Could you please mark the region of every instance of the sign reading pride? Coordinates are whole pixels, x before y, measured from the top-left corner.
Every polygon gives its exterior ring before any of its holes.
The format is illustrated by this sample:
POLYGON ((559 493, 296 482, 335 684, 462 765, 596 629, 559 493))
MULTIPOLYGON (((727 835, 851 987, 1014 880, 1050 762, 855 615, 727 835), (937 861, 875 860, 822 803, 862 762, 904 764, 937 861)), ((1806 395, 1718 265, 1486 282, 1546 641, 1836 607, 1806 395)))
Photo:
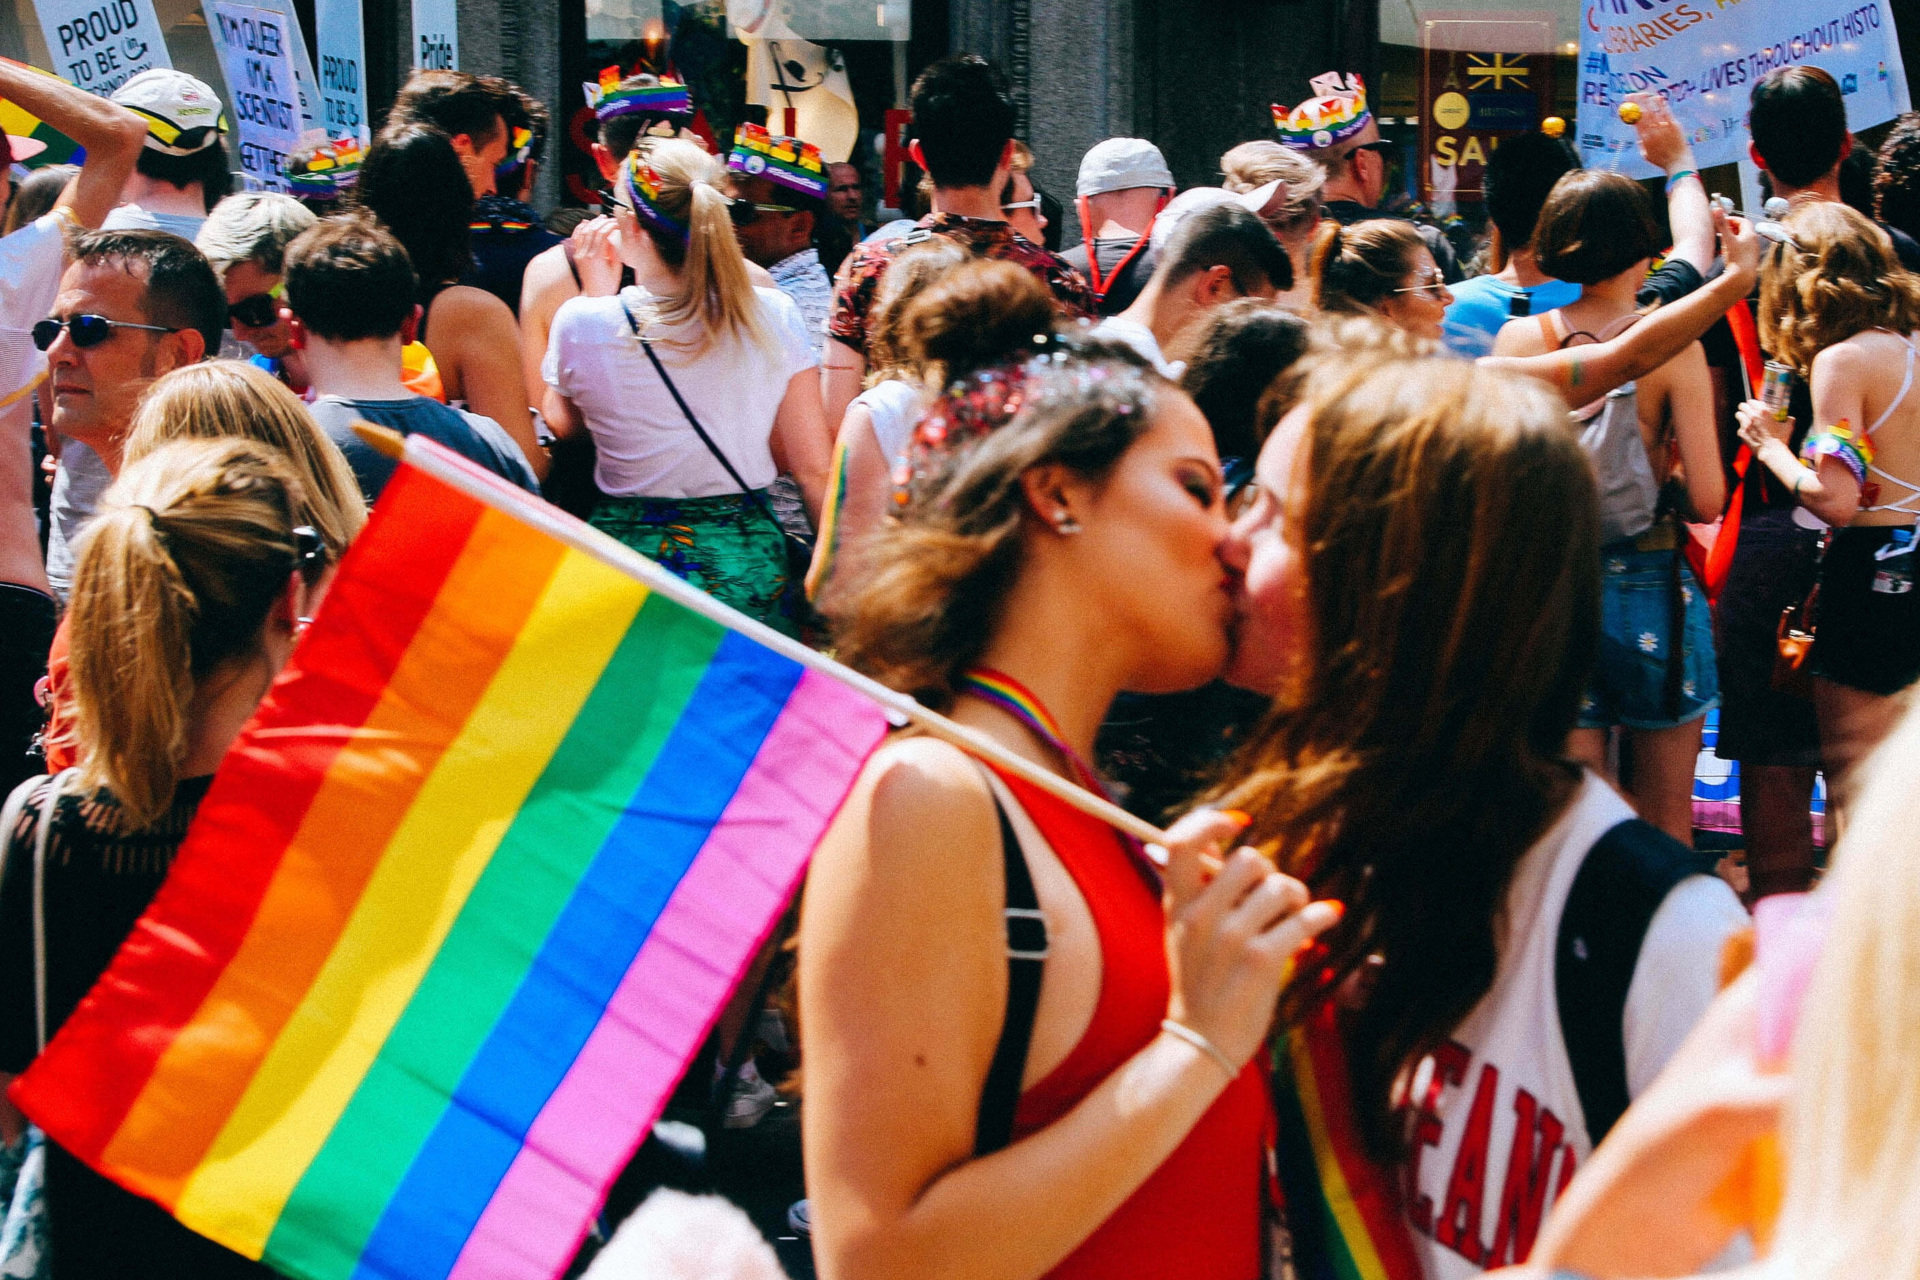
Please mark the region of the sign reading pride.
POLYGON ((1585 166, 1618 169, 1638 178, 1656 175, 1639 157, 1632 127, 1618 120, 1617 106, 1629 92, 1655 92, 1664 96, 1691 138, 1697 162, 1703 167, 1737 162, 1745 157, 1749 140, 1746 122, 1750 90, 1766 73, 1778 67, 1811 64, 1832 73, 1845 96, 1849 126, 1857 132, 1909 110, 1909 92, 1889 0, 1584 0, 1579 67, 1578 145, 1585 166))
POLYGON ((134 75, 155 67, 168 68, 172 66, 152 0, 36 0, 36 10, 55 71, 79 87, 102 96, 112 93, 134 75))
POLYGON ((294 68, 291 25, 280 12, 225 0, 205 0, 213 40, 229 85, 237 155, 249 188, 286 191, 285 162, 304 129, 294 68))
POLYGON ((457 0, 412 0, 413 34, 413 67, 417 69, 454 70, 459 68, 457 0))

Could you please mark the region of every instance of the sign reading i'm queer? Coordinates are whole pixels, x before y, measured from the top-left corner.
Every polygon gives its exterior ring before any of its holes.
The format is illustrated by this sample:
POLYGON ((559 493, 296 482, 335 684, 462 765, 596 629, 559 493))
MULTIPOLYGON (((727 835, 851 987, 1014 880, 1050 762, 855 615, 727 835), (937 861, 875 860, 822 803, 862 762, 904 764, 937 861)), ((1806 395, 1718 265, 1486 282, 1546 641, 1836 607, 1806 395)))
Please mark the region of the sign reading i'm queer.
POLYGON ((205 6, 214 43, 227 78, 232 100, 230 110, 237 138, 237 153, 243 175, 252 189, 286 190, 285 161, 301 135, 303 122, 294 70, 292 41, 287 20, 280 12, 223 0, 206 0, 205 6))

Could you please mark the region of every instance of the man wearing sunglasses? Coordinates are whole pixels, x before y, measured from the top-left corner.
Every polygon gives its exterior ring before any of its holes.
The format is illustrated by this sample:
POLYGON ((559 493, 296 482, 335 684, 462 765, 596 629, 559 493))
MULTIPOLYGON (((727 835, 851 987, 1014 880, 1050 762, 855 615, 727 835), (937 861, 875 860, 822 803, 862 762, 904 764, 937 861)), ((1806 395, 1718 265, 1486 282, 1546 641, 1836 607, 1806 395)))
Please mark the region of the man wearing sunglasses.
MULTIPOLYGON (((49 313, 32 328, 33 344, 46 354, 54 405, 53 432, 69 443, 85 446, 109 478, 119 470, 123 441, 139 399, 153 379, 216 352, 226 321, 226 300, 211 266, 193 245, 170 233, 148 230, 102 231, 77 235, 70 243, 71 260, 49 313)), ((91 516, 97 493, 75 492, 63 450, 47 553, 47 573, 56 591, 64 596, 73 569, 72 545, 91 516)))
MULTIPOLYGON (((1400 217, 1378 209, 1387 190, 1389 159, 1398 147, 1382 139, 1378 124, 1367 103, 1366 88, 1359 75, 1328 72, 1309 82, 1318 96, 1291 109, 1273 106, 1274 120, 1281 144, 1302 152, 1322 166, 1327 176, 1322 189, 1323 215, 1346 225, 1376 217, 1400 217)), ((1463 279, 1454 249, 1439 227, 1413 222, 1449 285, 1463 279)))
POLYGON ((196 241, 223 285, 228 306, 229 326, 234 338, 257 352, 253 361, 299 393, 309 384, 300 354, 292 347, 288 325, 284 317, 283 259, 288 244, 318 220, 311 210, 291 196, 269 192, 242 192, 222 202, 210 216, 196 241))
POLYGON ((777 287, 795 301, 818 349, 823 352, 834 293, 814 243, 815 230, 825 221, 828 186, 824 165, 817 175, 800 162, 786 163, 776 157, 810 155, 818 164, 818 153, 799 140, 771 135, 743 125, 727 158, 733 204, 729 208, 736 235, 746 259, 766 269, 777 287))

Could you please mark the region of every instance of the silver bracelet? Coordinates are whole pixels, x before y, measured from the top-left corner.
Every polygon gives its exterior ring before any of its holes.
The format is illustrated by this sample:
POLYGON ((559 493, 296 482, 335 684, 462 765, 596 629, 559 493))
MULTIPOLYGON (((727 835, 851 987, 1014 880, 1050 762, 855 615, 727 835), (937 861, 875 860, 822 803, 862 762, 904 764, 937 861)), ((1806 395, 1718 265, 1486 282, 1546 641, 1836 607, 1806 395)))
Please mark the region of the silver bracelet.
POLYGON ((1162 1020, 1161 1029, 1201 1051, 1215 1061, 1227 1075, 1230 1082, 1238 1079, 1241 1069, 1233 1064, 1229 1058, 1203 1034, 1172 1018, 1162 1020))

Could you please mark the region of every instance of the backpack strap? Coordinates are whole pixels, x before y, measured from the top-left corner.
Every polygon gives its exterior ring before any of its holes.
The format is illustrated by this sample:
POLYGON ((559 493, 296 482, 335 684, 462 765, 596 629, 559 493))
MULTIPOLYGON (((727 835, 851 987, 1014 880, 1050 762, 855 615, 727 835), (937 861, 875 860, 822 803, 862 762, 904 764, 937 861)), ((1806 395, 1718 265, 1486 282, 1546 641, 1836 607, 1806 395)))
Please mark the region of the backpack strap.
POLYGON ((1591 1142, 1597 1146, 1629 1105, 1624 1021, 1627 998, 1647 930, 1662 902, 1679 882, 1695 874, 1711 873, 1712 861, 1638 818, 1623 821, 1608 831, 1589 849, 1566 900, 1557 934, 1555 980, 1560 1025, 1591 1142))
POLYGON ((1008 987, 1003 1026, 983 1089, 976 1121, 975 1156, 987 1155, 1010 1144, 1050 941, 1023 849, 996 787, 994 801, 999 824, 1006 886, 1004 916, 1007 945, 1008 987))

